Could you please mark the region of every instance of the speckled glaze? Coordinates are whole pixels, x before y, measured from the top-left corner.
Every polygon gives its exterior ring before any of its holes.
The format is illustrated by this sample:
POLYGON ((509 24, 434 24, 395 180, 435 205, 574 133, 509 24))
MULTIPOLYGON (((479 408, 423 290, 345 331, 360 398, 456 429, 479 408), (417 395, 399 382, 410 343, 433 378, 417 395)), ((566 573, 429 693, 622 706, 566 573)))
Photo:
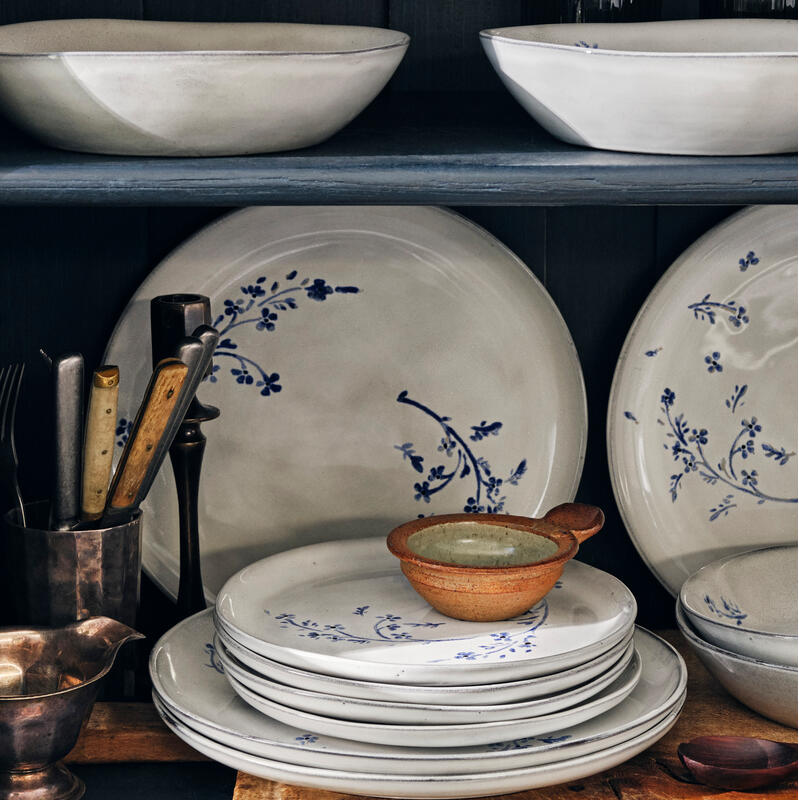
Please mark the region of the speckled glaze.
POLYGON ((598 532, 604 523, 604 515, 600 509, 585 504, 565 503, 551 510, 541 519, 495 514, 457 514, 417 519, 397 527, 388 535, 387 544, 390 551, 400 559, 402 571, 415 590, 439 612, 455 619, 484 622, 510 619, 533 607, 554 587, 562 573, 564 564, 576 555, 580 543, 598 532))
POLYGON ((389 80, 404 55, 409 39, 404 33, 369 27, 267 23, 212 23, 93 19, 35 21, 0 27, 0 105, 9 119, 51 146, 84 152, 160 156, 204 156, 244 154, 288 150, 317 144, 338 131, 366 107, 389 80))

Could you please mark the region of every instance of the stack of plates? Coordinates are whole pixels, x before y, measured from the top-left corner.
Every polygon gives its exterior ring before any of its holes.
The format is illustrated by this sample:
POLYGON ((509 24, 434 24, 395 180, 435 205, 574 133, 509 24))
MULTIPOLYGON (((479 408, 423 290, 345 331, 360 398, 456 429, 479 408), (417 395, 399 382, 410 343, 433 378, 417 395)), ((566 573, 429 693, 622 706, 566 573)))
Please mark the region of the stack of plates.
POLYGON ((378 796, 461 797, 503 793, 572 780, 607 769, 635 755, 661 737, 676 720, 684 701, 686 673, 682 659, 668 644, 634 625, 635 601, 625 586, 612 576, 577 562, 569 562, 555 590, 526 614, 505 622, 477 623, 454 620, 437 614, 411 589, 380 538, 311 545, 264 559, 234 575, 220 592, 215 609, 190 618, 165 635, 153 651, 151 669, 156 703, 167 724, 184 740, 209 757, 252 774, 316 788, 378 796))
POLYGON ((797 723, 797 546, 788 545, 755 550, 720 559, 700 569, 683 584, 677 604, 677 618, 681 631, 704 664, 733 695, 746 705, 770 718, 795 727, 797 723))

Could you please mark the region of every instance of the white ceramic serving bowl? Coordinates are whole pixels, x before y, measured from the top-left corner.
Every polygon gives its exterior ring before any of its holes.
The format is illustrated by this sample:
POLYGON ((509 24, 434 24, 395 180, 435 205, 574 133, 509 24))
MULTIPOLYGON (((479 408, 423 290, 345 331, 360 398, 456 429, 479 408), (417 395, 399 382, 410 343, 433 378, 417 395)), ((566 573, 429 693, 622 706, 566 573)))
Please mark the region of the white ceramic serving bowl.
POLYGON ((51 146, 85 152, 148 156, 203 156, 260 153, 307 147, 327 139, 360 113, 390 79, 408 47, 409 36, 395 31, 369 27, 268 23, 200 23, 89 19, 24 22, 0 28, 0 106, 10 119, 51 146))
POLYGON ((720 559, 702 568, 687 579, 680 592, 680 600, 690 623, 705 640, 722 648, 763 661, 797 667, 797 545, 787 545, 750 551, 720 559))
POLYGON ((797 727, 797 668, 770 663, 740 655, 718 647, 702 639, 690 625, 679 599, 676 608, 677 623, 681 632, 704 665, 726 690, 745 705, 768 718, 789 726, 797 727))
POLYGON ((541 25, 484 30, 480 35, 487 56, 510 92, 547 131, 569 143, 603 149, 652 153, 699 155, 746 155, 797 151, 797 23, 791 20, 730 19, 634 23, 541 25))

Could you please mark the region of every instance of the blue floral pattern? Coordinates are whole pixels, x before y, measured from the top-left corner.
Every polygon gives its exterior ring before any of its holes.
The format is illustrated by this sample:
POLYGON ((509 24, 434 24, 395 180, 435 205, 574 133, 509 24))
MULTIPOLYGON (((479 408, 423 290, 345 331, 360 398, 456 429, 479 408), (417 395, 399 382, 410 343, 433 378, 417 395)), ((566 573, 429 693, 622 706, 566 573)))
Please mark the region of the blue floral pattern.
POLYGON ((598 44, 596 43, 590 44, 583 40, 574 43, 574 46, 589 49, 598 49, 598 44))
POLYGON ((224 667, 218 657, 215 647, 211 642, 208 642, 203 646, 209 660, 205 666, 213 669, 220 674, 224 674, 224 667))
MULTIPOLYGON (((756 468, 744 469, 736 464, 758 456, 773 460, 780 466, 784 466, 795 454, 767 443, 761 443, 760 449, 756 447, 755 441, 764 428, 755 416, 740 419, 740 426, 727 451, 727 455, 714 465, 704 451, 711 437, 708 429, 690 425, 683 413, 675 414, 676 393, 667 387, 663 391, 660 400, 660 409, 663 415, 659 422, 668 428, 667 442, 662 446, 671 453, 673 460, 679 464, 679 470, 670 476, 669 489, 673 503, 677 500, 679 491, 685 479, 693 473, 697 473, 710 486, 723 485, 733 490, 733 494, 727 494, 719 504, 710 509, 709 521, 714 521, 726 515, 738 505, 732 502, 737 493, 750 496, 759 504, 769 502, 797 503, 797 498, 776 497, 767 493, 760 486, 761 477, 756 468)), ((727 400, 726 404, 733 412, 746 388, 739 389, 736 385, 733 401, 727 400)))
POLYGON ((716 323, 717 314, 726 314, 728 320, 734 328, 740 328, 750 322, 745 306, 740 305, 734 300, 729 300, 725 302, 719 302, 710 300, 712 294, 708 293, 699 301, 689 305, 688 308, 693 311, 695 319, 706 321, 712 325, 716 323))
POLYGON ((740 626, 742 622, 748 615, 741 610, 733 601, 728 600, 722 596, 720 598, 720 605, 715 602, 709 595, 704 595, 704 601, 710 611, 721 618, 726 618, 735 621, 736 625, 740 626))
MULTIPOLYGON (((462 510, 467 513, 502 513, 505 509, 506 496, 504 492, 507 486, 516 486, 527 470, 527 460, 523 458, 504 480, 493 474, 491 466, 486 459, 475 454, 471 445, 452 427, 450 417, 440 415, 421 403, 409 397, 407 391, 402 391, 397 398, 397 402, 417 408, 436 422, 440 427, 443 434, 436 450, 450 460, 450 464, 438 464, 425 471, 424 456, 418 454, 412 441, 394 446, 410 464, 413 469, 423 477, 413 484, 414 500, 430 503, 433 496, 447 488, 455 480, 469 480, 473 482, 473 490, 468 493, 462 510)), ((472 425, 468 440, 477 443, 491 436, 498 436, 502 428, 502 422, 482 420, 479 424, 472 425)))
POLYGON ((371 616, 368 605, 356 607, 353 614, 360 617, 368 617, 371 624, 367 631, 353 629, 344 623, 323 623, 310 619, 300 619, 296 614, 284 612, 274 615, 267 609, 264 613, 278 622, 282 628, 293 630, 299 637, 360 645, 378 642, 387 645, 413 642, 423 644, 465 641, 472 642, 475 649, 458 651, 453 657, 432 660, 426 663, 445 663, 455 661, 474 661, 492 659, 501 660, 514 653, 531 653, 535 645, 536 632, 545 622, 550 611, 545 598, 526 613, 508 621, 512 629, 487 634, 484 641, 476 645, 474 636, 460 637, 448 637, 440 635, 446 632, 446 622, 421 622, 403 619, 401 615, 389 613, 377 613, 371 616))
POLYGON ((723 372, 723 367, 720 361, 721 355, 719 351, 715 351, 705 356, 704 361, 707 367, 707 371, 711 374, 715 372, 723 372))
POLYGON ((756 255, 755 252, 750 250, 744 257, 739 259, 738 264, 741 272, 746 272, 750 266, 758 264, 760 260, 756 255))
MULTIPOLYGON (((242 354, 236 341, 229 334, 235 329, 245 325, 253 326, 255 330, 268 334, 275 331, 283 315, 298 309, 302 299, 323 302, 335 294, 358 294, 361 290, 355 286, 332 286, 322 278, 300 278, 295 269, 286 274, 283 286, 279 280, 272 281, 266 289, 268 281, 266 276, 260 276, 253 283, 240 287, 241 296, 223 300, 223 312, 216 317, 213 324, 219 331, 221 337, 213 358, 230 358, 235 362, 229 371, 238 385, 255 387, 263 397, 269 397, 282 392, 279 373, 264 367, 253 359, 242 354)), ((219 365, 215 365, 209 382, 217 382, 219 365)))

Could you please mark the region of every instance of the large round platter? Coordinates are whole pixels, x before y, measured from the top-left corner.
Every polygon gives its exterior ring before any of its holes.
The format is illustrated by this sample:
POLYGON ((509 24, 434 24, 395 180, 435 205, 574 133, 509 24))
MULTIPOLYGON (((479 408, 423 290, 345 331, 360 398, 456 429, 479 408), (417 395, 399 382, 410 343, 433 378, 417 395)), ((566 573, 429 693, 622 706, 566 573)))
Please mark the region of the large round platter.
MULTIPOLYGON (((210 600, 230 575, 258 558, 308 543, 384 533, 419 514, 487 510, 535 516, 574 496, 581 472, 586 436, 585 394, 578 359, 566 326, 547 292, 523 263, 485 231, 452 212, 434 208, 376 207, 258 207, 235 212, 200 232, 160 264, 138 290, 114 331, 105 359, 121 367, 119 442, 123 441, 149 376, 149 300, 159 294, 195 292, 208 295, 221 339, 210 380, 201 387, 200 399, 221 408, 221 417, 208 426, 199 515, 204 584, 210 600)), ((178 590, 178 509, 170 466, 165 464, 145 504, 143 568, 173 598, 178 590)))
POLYGON ((686 578, 704 565, 730 553, 750 548, 796 542, 797 525, 797 358, 797 215, 795 206, 747 208, 717 226, 688 249, 663 276, 640 311, 628 335, 618 363, 610 399, 607 428, 610 469, 616 499, 633 542, 654 574, 675 596, 686 578))
POLYGON ((614 576, 575 561, 566 563, 560 582, 541 602, 525 614, 507 621, 479 623, 450 619, 435 611, 411 588, 386 546, 384 537, 310 545, 264 559, 235 574, 224 586, 216 600, 216 620, 229 636, 252 651, 294 667, 352 679, 430 685, 467 685, 535 677, 587 662, 623 639, 632 627, 636 612, 635 598, 614 576))
POLYGON ((645 630, 636 629, 636 646, 643 664, 641 678, 632 693, 621 703, 603 715, 577 726, 538 737, 531 737, 470 748, 398 748, 332 738, 287 726, 254 710, 237 697, 225 677, 212 645, 213 627, 210 612, 202 612, 176 626, 161 638, 152 651, 150 671, 157 700, 174 716, 201 735, 250 754, 294 764, 367 772, 433 774, 468 773, 530 766, 584 755, 631 739, 656 724, 682 703, 686 681, 685 666, 678 654, 668 644, 645 630))
POLYGON ((673 726, 679 716, 683 701, 670 714, 637 736, 619 744, 601 749, 589 755, 582 755, 552 763, 546 763, 509 770, 445 775, 430 775, 414 772, 399 774, 377 774, 313 768, 303 765, 294 765, 250 755, 202 736, 174 718, 166 709, 159 709, 168 727, 192 747, 210 758, 233 768, 256 776, 292 784, 339 792, 380 797, 423 798, 462 798, 501 794, 575 781, 611 768, 628 760, 656 742, 673 726))
POLYGON ((216 651, 228 677, 264 698, 297 710, 347 720, 393 724, 426 725, 465 724, 492 721, 523 719, 552 714, 585 702, 598 695, 619 677, 634 657, 634 645, 630 643, 624 655, 604 673, 593 679, 562 693, 523 701, 498 705, 465 705, 455 706, 434 704, 393 702, 359 698, 351 698, 297 689, 264 678, 238 663, 215 638, 216 651))
POLYGON ((240 662, 257 674, 290 687, 337 696, 400 703, 441 704, 453 706, 459 705, 500 704, 513 703, 563 692, 592 680, 606 671, 626 654, 632 641, 633 630, 616 645, 590 661, 562 671, 530 679, 468 686, 432 686, 383 683, 372 681, 356 681, 297 669, 263 657, 243 647, 221 629, 215 632, 223 647, 240 662))

